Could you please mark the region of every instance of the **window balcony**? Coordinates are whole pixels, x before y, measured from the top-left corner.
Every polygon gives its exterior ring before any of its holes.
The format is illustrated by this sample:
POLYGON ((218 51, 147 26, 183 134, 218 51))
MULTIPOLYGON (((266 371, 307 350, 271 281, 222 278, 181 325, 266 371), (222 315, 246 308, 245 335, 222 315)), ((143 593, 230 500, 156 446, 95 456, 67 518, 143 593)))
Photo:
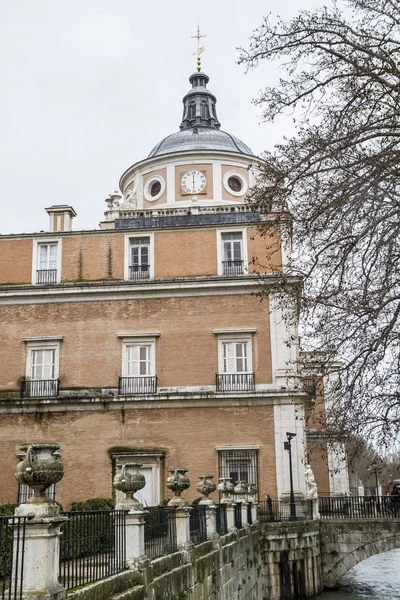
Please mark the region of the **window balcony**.
POLYGON ((229 276, 236 275, 240 275, 244 273, 244 261, 242 260, 233 260, 229 261, 222 261, 222 271, 223 275, 229 276))
POLYGON ((148 264, 143 264, 141 265, 137 265, 129 266, 129 280, 133 280, 149 279, 150 275, 150 265, 148 264))
POLYGON ((56 284, 57 282, 57 269, 41 269, 36 271, 36 283, 39 284, 47 285, 56 284))
POLYGON ((22 381, 21 386, 21 398, 37 398, 58 397, 59 393, 60 382, 59 379, 52 379, 50 380, 28 380, 22 381))
POLYGON ((255 391, 255 373, 236 373, 234 374, 216 374, 216 390, 219 392, 244 392, 255 391))
POLYGON ((119 377, 118 391, 118 395, 138 395, 153 394, 157 393, 157 376, 149 376, 145 377, 119 377))

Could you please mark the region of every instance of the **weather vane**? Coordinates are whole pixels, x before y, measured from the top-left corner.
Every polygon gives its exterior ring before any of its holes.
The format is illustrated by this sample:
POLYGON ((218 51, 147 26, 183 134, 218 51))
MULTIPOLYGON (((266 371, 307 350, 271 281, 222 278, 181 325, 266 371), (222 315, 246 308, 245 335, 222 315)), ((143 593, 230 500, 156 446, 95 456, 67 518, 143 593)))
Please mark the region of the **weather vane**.
POLYGON ((193 39, 197 39, 197 52, 193 53, 195 56, 197 53, 197 71, 201 71, 201 55, 205 50, 205 45, 201 46, 200 43, 201 38, 206 37, 206 35, 205 34, 201 35, 199 26, 197 26, 197 35, 193 36, 190 37, 193 39))

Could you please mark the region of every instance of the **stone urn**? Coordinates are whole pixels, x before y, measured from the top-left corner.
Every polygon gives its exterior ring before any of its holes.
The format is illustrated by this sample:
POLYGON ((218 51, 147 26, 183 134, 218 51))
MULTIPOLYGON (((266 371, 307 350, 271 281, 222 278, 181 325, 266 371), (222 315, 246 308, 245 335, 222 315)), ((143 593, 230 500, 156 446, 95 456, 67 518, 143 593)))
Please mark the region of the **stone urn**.
POLYGON ((242 503, 245 502, 245 496, 247 495, 248 491, 247 483, 244 481, 241 480, 237 481, 235 486, 234 489, 234 494, 238 496, 238 501, 242 503))
POLYGON ((255 484, 253 483, 251 483, 247 484, 248 501, 252 503, 256 502, 255 501, 255 497, 257 493, 257 488, 255 484))
POLYGON ((213 505, 216 503, 210 497, 209 499, 209 495, 216 490, 216 484, 212 481, 213 477, 212 475, 203 475, 199 477, 200 481, 196 487, 197 491, 204 495, 204 498, 201 499, 199 503, 201 505, 213 505))
POLYGON ((180 496, 182 492, 190 487, 190 479, 184 474, 189 470, 184 468, 172 468, 167 470, 173 474, 167 478, 166 485, 167 488, 175 493, 175 496, 168 501, 168 506, 187 506, 189 502, 180 496))
POLYGON ((34 495, 27 500, 27 504, 40 504, 42 503, 55 504, 55 502, 45 495, 45 491, 53 484, 55 484, 63 478, 63 466, 61 461, 60 446, 55 443, 29 443, 21 446, 18 455, 23 457, 17 466, 15 475, 18 483, 27 485, 34 490, 34 495))
POLYGON ((112 483, 114 488, 125 493, 125 499, 117 505, 119 509, 137 509, 139 510, 143 508, 142 504, 133 496, 136 492, 144 488, 146 483, 144 475, 138 471, 142 464, 137 463, 127 463, 122 465, 121 470, 117 472, 112 483))
POLYGON ((228 477, 222 477, 224 478, 219 478, 218 491, 222 493, 222 498, 220 502, 222 504, 232 504, 233 501, 231 495, 234 489, 234 485, 232 481, 232 478, 228 477))

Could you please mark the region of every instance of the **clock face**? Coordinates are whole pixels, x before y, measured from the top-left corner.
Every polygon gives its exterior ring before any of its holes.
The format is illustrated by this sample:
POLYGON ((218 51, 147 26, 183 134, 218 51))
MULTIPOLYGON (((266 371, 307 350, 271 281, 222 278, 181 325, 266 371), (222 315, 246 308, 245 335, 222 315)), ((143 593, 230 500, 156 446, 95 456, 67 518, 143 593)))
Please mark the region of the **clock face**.
POLYGON ((193 194, 202 192, 205 188, 206 184, 206 179, 205 175, 201 172, 197 170, 193 170, 187 172, 183 175, 181 181, 182 190, 188 194, 193 194))

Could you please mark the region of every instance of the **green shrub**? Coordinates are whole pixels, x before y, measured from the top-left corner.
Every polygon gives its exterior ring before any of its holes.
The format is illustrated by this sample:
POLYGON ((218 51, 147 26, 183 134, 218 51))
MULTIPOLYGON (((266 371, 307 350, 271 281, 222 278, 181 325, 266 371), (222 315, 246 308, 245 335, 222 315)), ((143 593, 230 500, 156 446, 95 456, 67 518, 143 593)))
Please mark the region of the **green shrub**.
POLYGON ((91 498, 84 501, 71 502, 71 511, 75 512, 80 511, 110 510, 114 510, 114 503, 112 499, 106 498, 91 498))

